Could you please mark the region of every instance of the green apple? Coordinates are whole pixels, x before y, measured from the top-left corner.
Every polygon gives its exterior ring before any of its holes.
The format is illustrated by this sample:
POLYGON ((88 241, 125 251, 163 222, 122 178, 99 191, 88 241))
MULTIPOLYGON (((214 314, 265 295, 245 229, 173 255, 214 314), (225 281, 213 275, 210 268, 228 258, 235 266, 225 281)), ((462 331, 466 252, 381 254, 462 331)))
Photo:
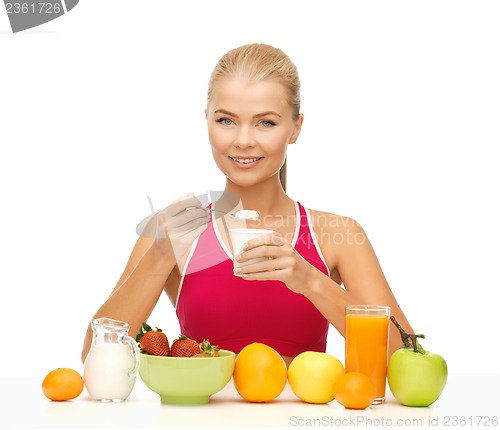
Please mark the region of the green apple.
POLYGON ((446 384, 448 371, 446 362, 443 357, 438 354, 423 350, 423 349, 415 339, 424 335, 409 335, 398 325, 394 317, 390 317, 400 330, 404 344, 400 349, 394 352, 390 359, 388 364, 387 375, 389 386, 394 397, 402 404, 408 406, 428 406, 436 401, 441 394, 446 384))

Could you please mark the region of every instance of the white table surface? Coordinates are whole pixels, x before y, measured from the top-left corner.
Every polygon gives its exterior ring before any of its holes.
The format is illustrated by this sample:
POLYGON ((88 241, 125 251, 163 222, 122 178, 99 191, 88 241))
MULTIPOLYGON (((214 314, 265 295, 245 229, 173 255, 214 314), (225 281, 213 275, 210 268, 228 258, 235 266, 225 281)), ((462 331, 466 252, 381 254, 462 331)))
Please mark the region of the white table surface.
POLYGON ((472 425, 497 428, 500 415, 500 399, 498 393, 500 374, 452 374, 442 395, 432 406, 423 408, 412 408, 401 406, 387 389, 386 403, 360 411, 346 409, 335 401, 324 405, 307 404, 296 398, 288 384, 282 394, 272 402, 260 404, 246 402, 237 394, 232 379, 223 390, 211 397, 209 404, 203 405, 177 406, 161 404, 159 396, 147 388, 138 377, 132 395, 123 403, 103 403, 92 401, 85 389, 77 399, 64 402, 53 402, 44 397, 41 388, 42 378, 0 378, 0 429, 37 428, 150 428, 167 427, 171 428, 188 427, 195 428, 248 427, 252 428, 271 427, 292 427, 301 428, 312 426, 330 428, 344 426, 429 426, 452 427, 454 423, 463 428, 472 425))

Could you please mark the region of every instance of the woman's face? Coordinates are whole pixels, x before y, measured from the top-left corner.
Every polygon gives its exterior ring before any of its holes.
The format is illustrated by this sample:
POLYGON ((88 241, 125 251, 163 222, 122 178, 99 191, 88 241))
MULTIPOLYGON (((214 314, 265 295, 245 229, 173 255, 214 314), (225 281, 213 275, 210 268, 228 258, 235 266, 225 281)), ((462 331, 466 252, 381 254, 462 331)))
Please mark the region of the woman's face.
POLYGON ((288 145, 294 143, 299 135, 303 117, 293 120, 293 109, 287 100, 286 88, 279 82, 268 80, 257 82, 250 82, 240 79, 232 78, 223 80, 217 83, 212 95, 212 99, 206 111, 208 126, 209 138, 215 162, 223 173, 236 185, 245 187, 257 184, 277 175, 284 162, 288 145))

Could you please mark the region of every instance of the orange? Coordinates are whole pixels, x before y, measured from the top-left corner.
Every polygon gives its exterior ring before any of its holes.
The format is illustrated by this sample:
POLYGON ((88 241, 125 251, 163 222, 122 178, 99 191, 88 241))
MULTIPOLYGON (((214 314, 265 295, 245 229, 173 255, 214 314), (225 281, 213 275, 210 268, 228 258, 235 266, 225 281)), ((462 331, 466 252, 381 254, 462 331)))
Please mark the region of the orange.
POLYGON ((73 399, 79 396, 83 390, 84 384, 83 379, 79 373, 72 369, 66 368, 58 368, 48 373, 44 380, 43 379, 42 388, 43 394, 48 398, 52 400, 59 401, 73 399))
POLYGON ((253 343, 244 347, 239 354, 236 360, 233 376, 234 383, 237 390, 241 397, 250 402, 265 402, 273 400, 281 394, 287 382, 287 368, 282 358, 278 352, 272 348, 262 343, 253 343))
POLYGON ((336 382, 334 389, 335 399, 342 405, 347 408, 354 409, 364 409, 371 405, 375 398, 375 391, 374 384, 368 376, 357 372, 348 372, 336 382))
POLYGON ((296 356, 289 365, 288 372, 288 380, 295 395, 302 400, 309 403, 315 403, 319 404, 331 402, 334 398, 333 388, 335 383, 345 372, 342 363, 332 355, 320 352, 310 351, 306 351, 296 356))

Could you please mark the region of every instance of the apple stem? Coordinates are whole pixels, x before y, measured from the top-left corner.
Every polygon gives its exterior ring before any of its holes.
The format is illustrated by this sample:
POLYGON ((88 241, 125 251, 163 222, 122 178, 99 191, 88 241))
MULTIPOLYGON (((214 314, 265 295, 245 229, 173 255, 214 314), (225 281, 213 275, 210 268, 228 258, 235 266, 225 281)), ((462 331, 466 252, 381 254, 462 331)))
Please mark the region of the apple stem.
POLYGON ((405 347, 409 347, 412 346, 414 351, 415 352, 419 352, 417 348, 418 344, 417 342, 417 338, 425 338, 425 335, 421 334, 411 334, 407 333, 397 321, 395 317, 391 315, 390 319, 395 325, 398 329, 401 335, 401 338, 403 342, 405 347))

